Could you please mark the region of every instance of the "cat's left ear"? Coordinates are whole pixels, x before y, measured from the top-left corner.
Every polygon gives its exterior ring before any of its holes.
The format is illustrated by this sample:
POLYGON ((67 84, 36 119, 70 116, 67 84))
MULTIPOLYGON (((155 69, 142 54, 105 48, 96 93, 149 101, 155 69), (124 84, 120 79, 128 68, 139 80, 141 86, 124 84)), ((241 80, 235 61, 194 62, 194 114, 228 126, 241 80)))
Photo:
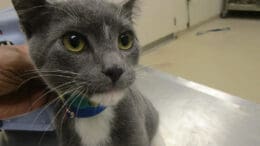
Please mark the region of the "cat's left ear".
POLYGON ((133 19, 139 9, 138 5, 138 1, 140 0, 125 0, 122 4, 121 11, 121 15, 122 15, 127 18, 131 20, 132 22, 133 20, 133 19))
POLYGON ((45 26, 48 21, 48 20, 50 17, 50 15, 48 15, 48 3, 45 1, 47 0, 12 0, 13 5, 16 10, 19 17, 20 23, 23 30, 26 34, 29 39, 32 35, 45 26))

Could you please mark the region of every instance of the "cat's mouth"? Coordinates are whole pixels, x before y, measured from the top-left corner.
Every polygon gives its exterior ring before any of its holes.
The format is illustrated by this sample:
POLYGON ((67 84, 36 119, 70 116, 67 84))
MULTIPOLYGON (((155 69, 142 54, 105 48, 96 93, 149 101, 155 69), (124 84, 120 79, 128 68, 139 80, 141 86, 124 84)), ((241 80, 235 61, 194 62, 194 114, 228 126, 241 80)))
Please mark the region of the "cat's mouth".
POLYGON ((73 96, 72 94, 68 94, 66 100, 69 100, 69 104, 70 103, 77 106, 81 106, 83 100, 88 102, 90 106, 112 106, 117 105, 118 102, 123 98, 125 94, 125 90, 124 90, 113 89, 108 91, 100 93, 96 93, 92 95, 77 95, 73 96))
POLYGON ((125 90, 109 90, 111 91, 103 92, 104 93, 99 93, 92 95, 89 99, 91 102, 105 106, 113 106, 117 104, 124 96, 125 94, 125 90))

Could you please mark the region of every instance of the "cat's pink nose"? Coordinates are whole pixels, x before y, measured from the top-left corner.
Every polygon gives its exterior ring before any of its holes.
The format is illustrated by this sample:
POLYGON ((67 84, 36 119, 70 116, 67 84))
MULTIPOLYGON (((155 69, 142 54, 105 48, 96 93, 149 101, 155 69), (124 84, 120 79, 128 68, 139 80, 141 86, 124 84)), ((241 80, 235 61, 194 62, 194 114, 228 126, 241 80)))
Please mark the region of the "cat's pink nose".
POLYGON ((118 81, 123 73, 123 69, 118 67, 111 67, 113 68, 109 68, 102 72, 106 75, 106 76, 110 78, 114 84, 118 81))

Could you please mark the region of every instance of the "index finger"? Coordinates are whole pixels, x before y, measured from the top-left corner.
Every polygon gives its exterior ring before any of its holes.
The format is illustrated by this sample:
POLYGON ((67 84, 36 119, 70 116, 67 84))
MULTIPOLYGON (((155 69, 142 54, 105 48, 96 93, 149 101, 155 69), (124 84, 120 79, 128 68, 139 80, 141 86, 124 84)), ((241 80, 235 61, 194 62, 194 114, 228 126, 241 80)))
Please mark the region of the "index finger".
POLYGON ((29 50, 27 45, 23 44, 25 45, 18 45, 12 46, 18 49, 20 51, 26 54, 29 54, 29 50))

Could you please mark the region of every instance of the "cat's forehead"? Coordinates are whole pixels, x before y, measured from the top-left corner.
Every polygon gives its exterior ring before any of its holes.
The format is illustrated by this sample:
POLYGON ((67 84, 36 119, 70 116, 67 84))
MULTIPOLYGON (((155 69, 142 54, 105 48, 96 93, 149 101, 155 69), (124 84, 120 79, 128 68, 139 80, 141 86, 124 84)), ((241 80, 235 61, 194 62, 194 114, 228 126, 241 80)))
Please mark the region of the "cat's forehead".
POLYGON ((105 2, 102 0, 67 0, 57 3, 53 4, 55 11, 53 15, 52 24, 51 26, 55 26, 48 30, 51 34, 54 32, 54 36, 58 36, 65 31, 75 31, 84 32, 90 34, 97 35, 96 37, 101 37, 99 36, 101 33, 104 37, 109 38, 109 34, 115 32, 115 34, 119 32, 133 30, 132 22, 127 18, 120 15, 120 7, 112 3, 105 2), (70 1, 75 1, 71 4, 70 1))
MULTIPOLYGON (((125 0, 99 0, 100 1, 104 1, 112 3, 117 4, 123 3, 125 0)), ((46 0, 51 3, 56 2, 62 2, 71 1, 69 2, 74 1, 80 1, 78 0, 46 0)), ((95 0, 97 1, 99 1, 97 0, 95 0)))
POLYGON ((93 23, 97 22, 96 23, 105 21, 109 24, 111 22, 119 22, 125 24, 129 23, 129 19, 125 19, 120 15, 121 11, 120 5, 119 4, 111 3, 111 1, 115 1, 119 2, 121 0, 57 0, 61 2, 52 3, 54 7, 52 8, 56 9, 56 11, 58 15, 57 17, 67 16, 72 17, 75 19, 82 20, 86 23, 90 22, 93 23))

